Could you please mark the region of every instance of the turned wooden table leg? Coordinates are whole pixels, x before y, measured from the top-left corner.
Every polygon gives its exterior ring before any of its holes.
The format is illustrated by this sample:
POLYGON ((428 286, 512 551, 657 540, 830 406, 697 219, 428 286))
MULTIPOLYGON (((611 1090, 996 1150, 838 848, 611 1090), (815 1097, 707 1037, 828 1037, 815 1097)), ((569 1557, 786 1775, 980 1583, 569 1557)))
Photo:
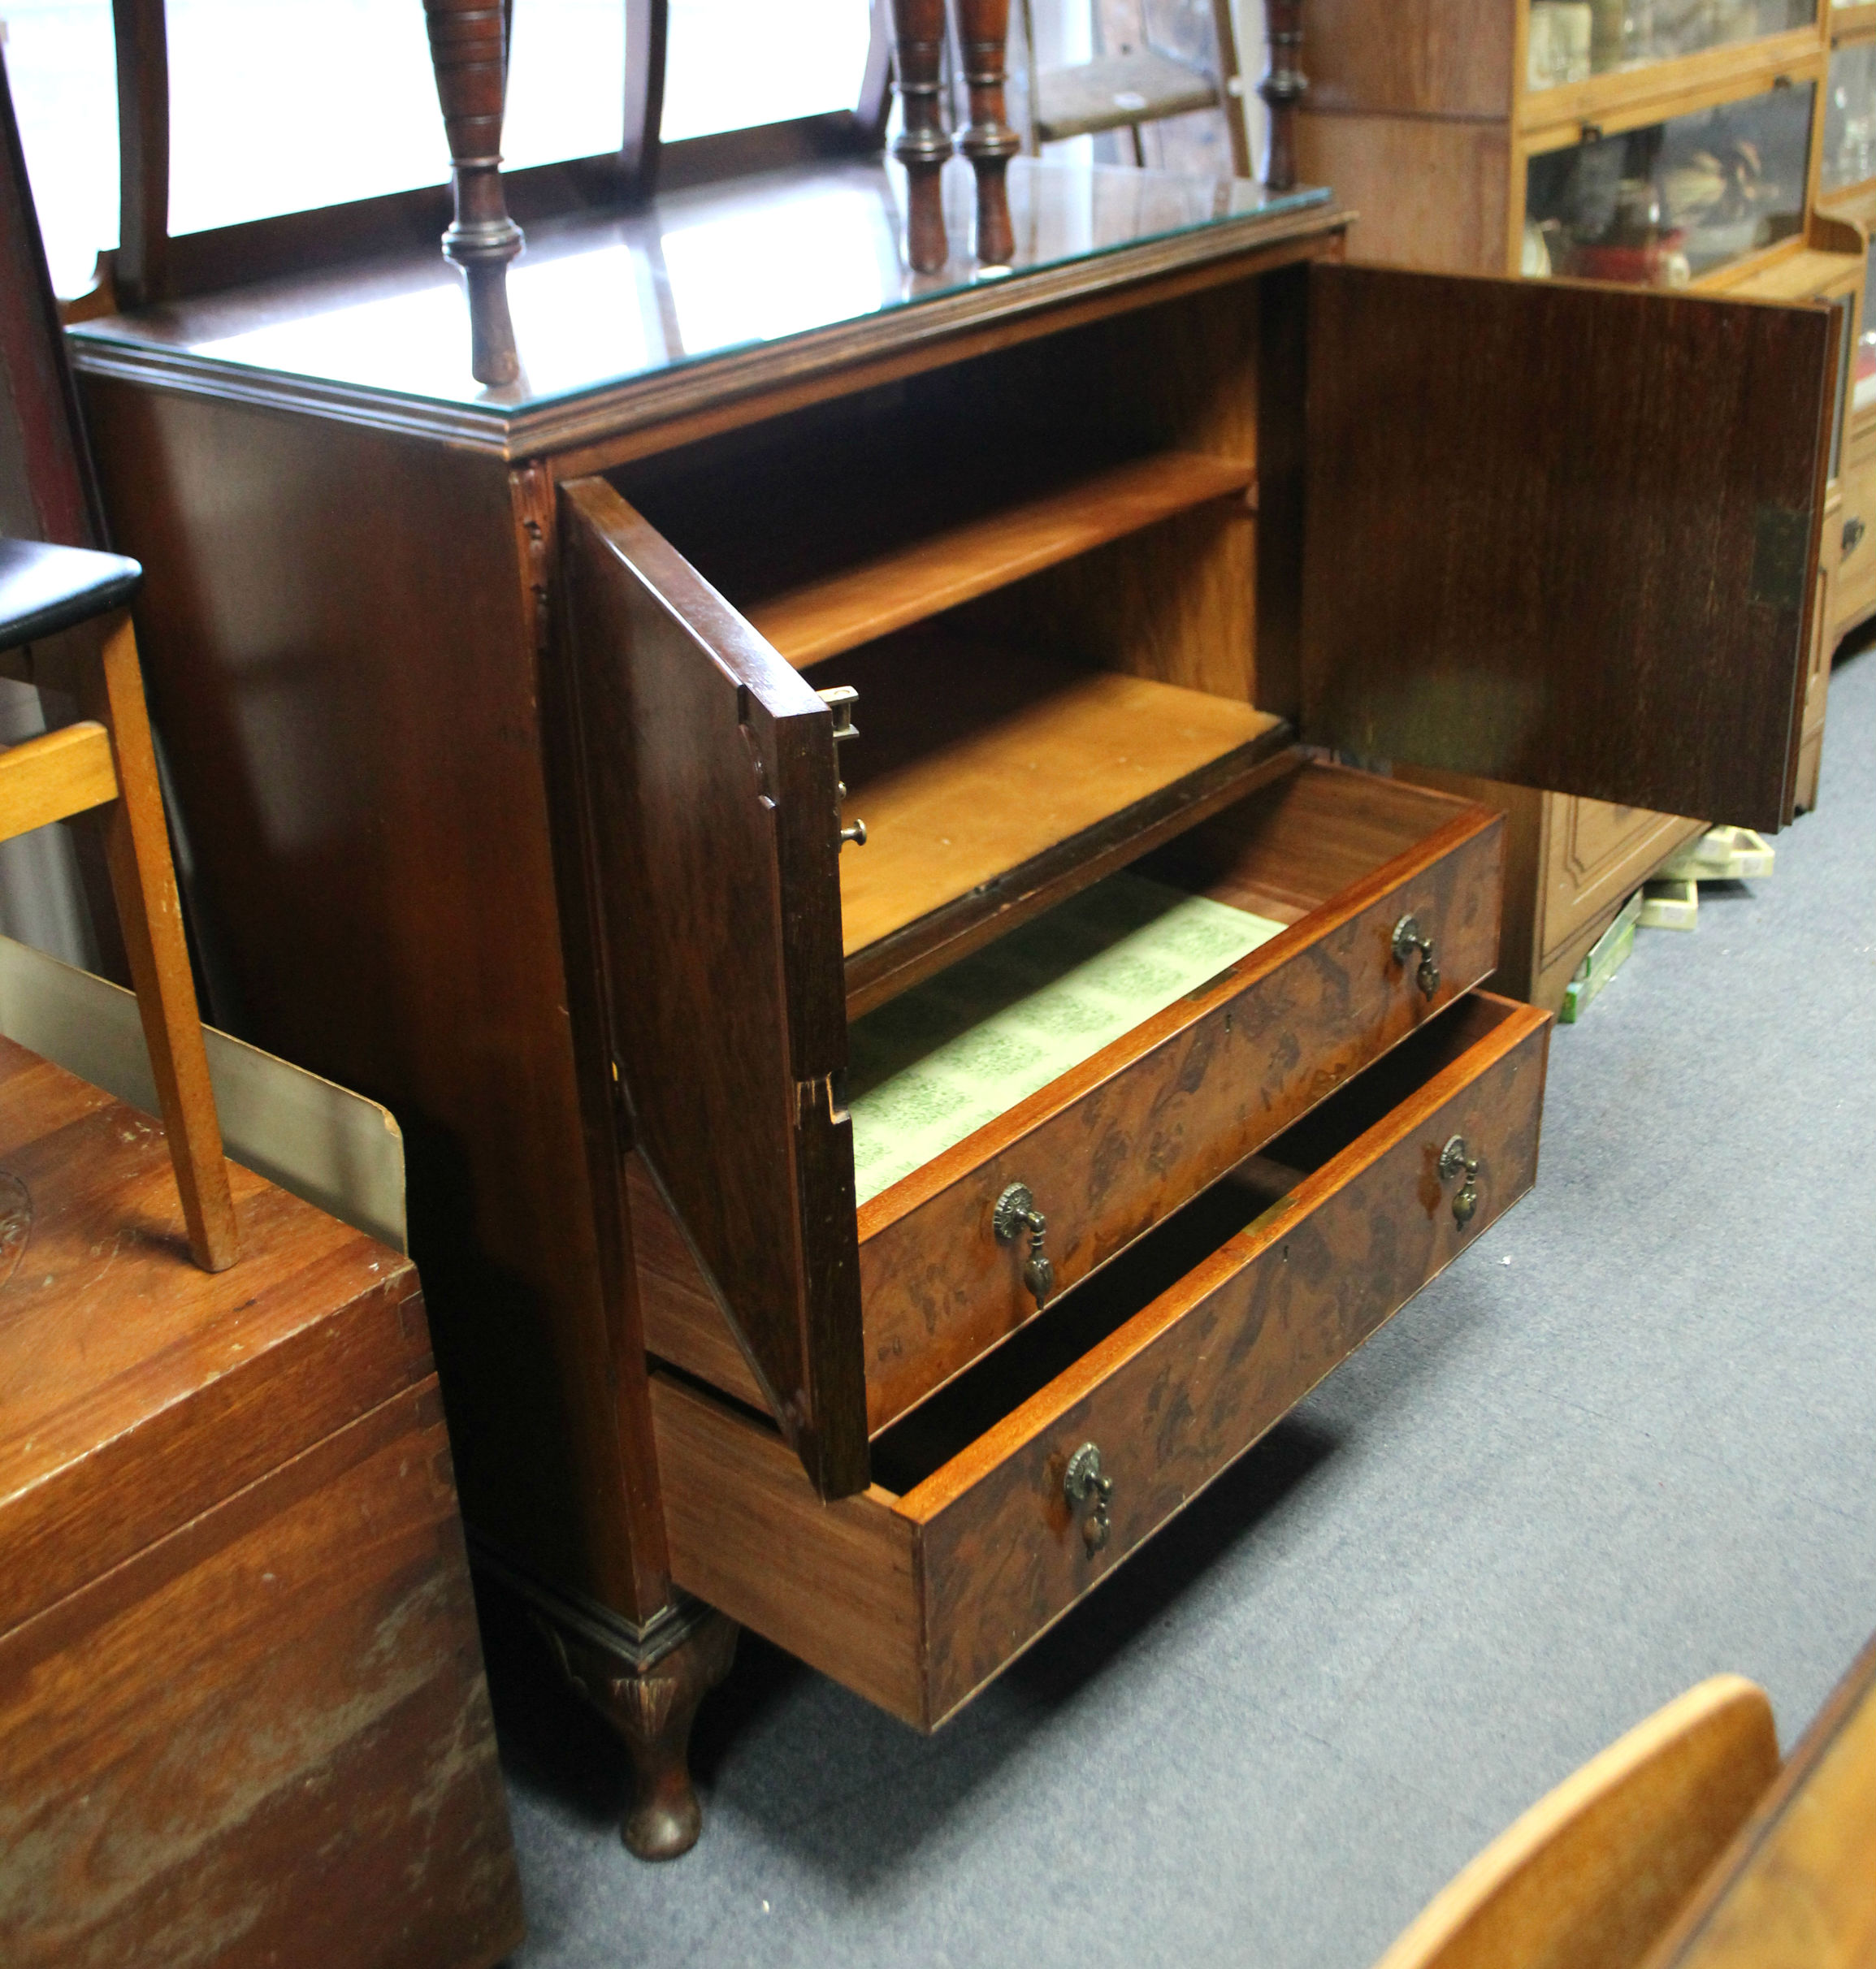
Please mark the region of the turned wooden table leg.
POLYGON ((701 1828, 701 1811, 688 1766, 688 1746, 692 1724, 701 1699, 726 1675, 733 1661, 739 1629, 728 1617, 699 1603, 689 1603, 679 1621, 644 1653, 569 1628, 538 1612, 535 1618, 569 1683, 604 1716, 625 1742, 634 1774, 633 1798, 621 1824, 621 1838, 633 1854, 647 1860, 674 1859, 695 1846, 701 1828))
POLYGON ((505 286, 506 267, 521 250, 524 236, 507 213, 499 166, 505 81, 506 32, 502 7, 491 0, 425 0, 432 66, 452 154, 456 219, 443 237, 443 253, 465 275, 471 322, 471 372, 479 382, 496 386, 518 379, 519 363, 505 286))
POLYGON ((942 66, 946 26, 945 0, 892 0, 897 80, 903 108, 903 128, 892 146, 895 156, 908 171, 907 257, 915 271, 941 270, 950 257, 942 202, 942 171, 954 148, 944 126, 942 102, 942 66))
POLYGON ((1298 107, 1309 88, 1299 63, 1302 39, 1302 0, 1267 0, 1266 14, 1270 67, 1258 91, 1269 110, 1269 134, 1264 182, 1271 191, 1288 191, 1296 182, 1294 124, 1298 107))
POLYGON ((1007 121, 1005 100, 1009 0, 959 0, 960 31, 971 119, 957 146, 972 163, 976 177, 977 212, 976 254, 981 264, 1007 267, 1014 256, 1015 245, 1006 177, 1010 160, 1020 149, 1020 140, 1007 121))

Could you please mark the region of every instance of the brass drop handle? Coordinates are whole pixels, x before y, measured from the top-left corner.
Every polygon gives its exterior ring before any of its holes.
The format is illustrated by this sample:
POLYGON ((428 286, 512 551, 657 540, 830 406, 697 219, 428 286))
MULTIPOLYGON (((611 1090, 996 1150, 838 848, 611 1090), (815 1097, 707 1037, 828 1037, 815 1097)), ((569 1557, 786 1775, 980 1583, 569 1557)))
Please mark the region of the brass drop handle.
POLYGON ((1471 1153, 1463 1136, 1454 1135, 1445 1144, 1439 1162, 1439 1171, 1442 1182, 1449 1182, 1463 1175, 1463 1182, 1452 1200, 1452 1212, 1456 1223, 1463 1228, 1475 1215, 1478 1202, 1476 1179, 1479 1166, 1478 1159, 1471 1153))
POLYGON ((1082 1518, 1081 1532, 1090 1556, 1107 1546, 1110 1534, 1109 1502, 1113 1487, 1112 1480, 1103 1474, 1101 1452, 1091 1440, 1081 1445, 1068 1459, 1064 1478, 1064 1495, 1072 1508, 1078 1509, 1092 1500, 1093 1508, 1082 1518))
POLYGON ((1392 932, 1392 950, 1394 960, 1406 968, 1415 951, 1420 954, 1415 973, 1416 981, 1424 997, 1431 1001, 1439 988, 1441 975, 1432 939, 1422 933, 1416 918, 1411 914, 1402 916, 1392 932))
POLYGON ((1023 1279, 1040 1312, 1054 1287, 1054 1266, 1043 1249, 1047 1222, 1027 1186, 1017 1182, 1008 1186, 999 1198, 993 1210, 993 1228, 999 1243, 1012 1244, 1025 1228, 1030 1235, 1029 1256, 1024 1267, 1023 1279))
MULTIPOLYGON (((847 686, 834 687, 817 692, 833 715, 834 722, 831 733, 838 758, 840 746, 860 734, 853 721, 853 708, 857 701, 857 688, 847 686)), ((840 829, 838 838, 841 850, 849 842, 864 846, 869 836, 864 820, 857 820, 840 829)), ((837 798, 844 802, 847 790, 843 780, 836 780, 837 798)))
POLYGON ((1864 537, 1866 531, 1866 523, 1860 515, 1851 518, 1844 524, 1841 538, 1841 553, 1846 556, 1853 552, 1864 537))

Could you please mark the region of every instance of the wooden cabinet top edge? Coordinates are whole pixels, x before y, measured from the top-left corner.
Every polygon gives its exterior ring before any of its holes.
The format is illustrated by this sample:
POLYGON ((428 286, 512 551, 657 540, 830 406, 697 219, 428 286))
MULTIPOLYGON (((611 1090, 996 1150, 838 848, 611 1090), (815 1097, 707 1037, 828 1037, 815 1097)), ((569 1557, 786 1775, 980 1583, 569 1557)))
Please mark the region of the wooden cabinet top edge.
POLYGON ((80 324, 67 333, 73 364, 82 376, 343 422, 428 439, 518 462, 567 452, 728 406, 782 386, 878 361, 914 359, 916 367, 957 359, 947 345, 1005 330, 1022 339, 1051 329, 1044 318, 1059 310, 1124 312, 1153 301, 1155 285, 1201 271, 1220 280, 1249 276, 1333 247, 1354 217, 1325 194, 1325 201, 1275 215, 1221 219, 973 287, 644 374, 520 408, 448 400, 340 379, 267 368, 137 335, 135 316, 80 324))

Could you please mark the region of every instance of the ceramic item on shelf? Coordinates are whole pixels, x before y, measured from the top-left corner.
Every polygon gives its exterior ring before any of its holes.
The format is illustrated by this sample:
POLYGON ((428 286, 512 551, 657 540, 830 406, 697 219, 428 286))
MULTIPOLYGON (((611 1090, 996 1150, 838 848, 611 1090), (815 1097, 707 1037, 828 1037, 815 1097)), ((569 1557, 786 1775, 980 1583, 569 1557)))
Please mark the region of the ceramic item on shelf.
POLYGON ((1594 72, 1601 73, 1618 66, 1624 58, 1625 28, 1628 11, 1627 0, 1592 0, 1591 67, 1594 72))
POLYGON ((1527 51, 1527 86, 1535 90, 1585 80, 1592 71, 1592 8, 1590 0, 1532 0, 1527 51))
POLYGON ((1551 276, 1553 270, 1548 244, 1542 226, 1527 216, 1523 222, 1519 270, 1521 275, 1527 278, 1546 279, 1551 276))

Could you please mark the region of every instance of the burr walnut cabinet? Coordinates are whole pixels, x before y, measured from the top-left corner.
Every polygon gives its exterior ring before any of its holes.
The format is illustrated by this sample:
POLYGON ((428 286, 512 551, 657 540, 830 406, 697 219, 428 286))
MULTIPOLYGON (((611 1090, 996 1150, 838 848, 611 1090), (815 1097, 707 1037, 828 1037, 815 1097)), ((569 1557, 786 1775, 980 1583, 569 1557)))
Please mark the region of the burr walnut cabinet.
POLYGON ((1122 1561, 1513 1202, 1534 1179, 1549 1020, 1475 989, 1497 961, 1504 823, 1487 808, 1345 763, 1380 758, 1774 828, 1790 816, 1837 327, 1824 310, 1349 267, 1329 198, 1017 162, 1014 273, 903 275, 888 167, 825 164, 536 228, 509 280, 522 379, 487 392, 470 382, 461 299, 428 251, 85 325, 76 357, 119 543, 150 569, 139 627, 171 742, 224 1019, 396 1110, 466 1509, 482 1564, 529 1598, 564 1668, 625 1732, 642 1781, 627 1839, 662 1853, 695 1834, 682 1748, 694 1704, 747 1623, 921 1728, 934 1726, 1122 1561), (1248 933, 1044 1074, 1007 1083, 965 1130, 862 1180, 855 1140, 881 1036, 954 1013, 973 966, 1049 967, 1097 911, 1136 898, 1248 933))

